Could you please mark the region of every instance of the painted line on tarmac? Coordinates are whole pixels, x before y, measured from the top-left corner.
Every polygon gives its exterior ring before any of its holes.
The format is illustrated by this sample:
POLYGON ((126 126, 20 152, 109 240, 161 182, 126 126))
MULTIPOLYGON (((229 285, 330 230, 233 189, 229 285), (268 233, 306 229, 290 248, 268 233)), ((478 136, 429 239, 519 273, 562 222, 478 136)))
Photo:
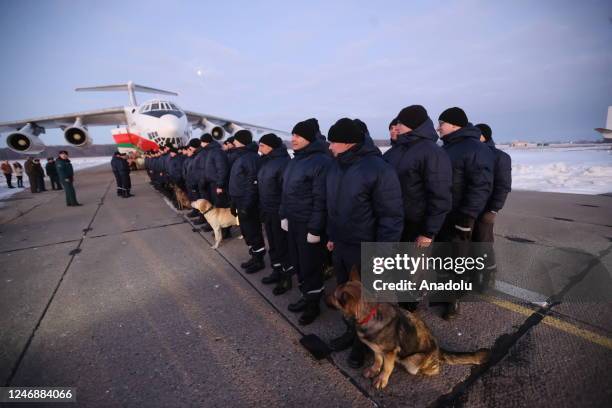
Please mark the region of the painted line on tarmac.
MULTIPOLYGON (((590 342, 612 350, 612 339, 606 337, 585 329, 580 328, 572 324, 551 316, 544 316, 542 323, 567 333, 581 338, 590 342)), ((508 301, 495 298, 484 295, 482 297, 488 302, 505 309, 526 316, 530 316, 537 312, 533 310, 508 301)))
POLYGON ((494 284, 494 289, 500 292, 522 300, 531 303, 540 307, 545 307, 549 305, 548 297, 542 294, 526 289, 522 288, 500 280, 496 280, 494 284))

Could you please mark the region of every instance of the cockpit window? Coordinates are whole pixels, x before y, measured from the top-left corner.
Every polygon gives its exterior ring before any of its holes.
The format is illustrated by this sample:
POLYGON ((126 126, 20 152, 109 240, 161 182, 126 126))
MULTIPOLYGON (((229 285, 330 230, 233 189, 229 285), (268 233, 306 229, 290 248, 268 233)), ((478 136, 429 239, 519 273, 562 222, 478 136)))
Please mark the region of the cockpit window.
POLYGON ((147 103, 141 106, 139 113, 159 118, 162 116, 167 114, 175 116, 179 118, 183 116, 184 114, 178 106, 172 103, 163 101, 156 101, 147 103))

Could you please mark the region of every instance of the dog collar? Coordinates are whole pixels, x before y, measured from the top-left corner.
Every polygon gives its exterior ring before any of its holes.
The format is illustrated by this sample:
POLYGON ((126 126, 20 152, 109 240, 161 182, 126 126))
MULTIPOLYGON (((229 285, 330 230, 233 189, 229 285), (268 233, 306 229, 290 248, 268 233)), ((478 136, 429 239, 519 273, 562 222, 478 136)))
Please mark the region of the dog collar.
POLYGON ((363 319, 357 322, 358 325, 364 325, 366 324, 376 315, 377 311, 376 307, 372 307, 370 311, 367 316, 363 319))
POLYGON ((210 208, 206 211, 201 214, 204 215, 213 210, 215 207, 212 207, 210 208))

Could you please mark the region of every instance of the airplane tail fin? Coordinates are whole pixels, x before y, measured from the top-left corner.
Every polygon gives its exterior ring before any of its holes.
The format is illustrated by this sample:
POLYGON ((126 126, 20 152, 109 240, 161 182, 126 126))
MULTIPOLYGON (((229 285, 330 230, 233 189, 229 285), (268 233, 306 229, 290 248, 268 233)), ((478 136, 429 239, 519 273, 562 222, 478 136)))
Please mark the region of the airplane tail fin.
POLYGON ((84 87, 77 88, 74 90, 78 92, 87 91, 127 91, 130 99, 130 104, 136 107, 137 103, 135 96, 135 91, 146 93, 152 93, 157 94, 177 96, 178 94, 174 92, 153 88, 135 84, 131 80, 127 84, 109 85, 104 86, 84 87))

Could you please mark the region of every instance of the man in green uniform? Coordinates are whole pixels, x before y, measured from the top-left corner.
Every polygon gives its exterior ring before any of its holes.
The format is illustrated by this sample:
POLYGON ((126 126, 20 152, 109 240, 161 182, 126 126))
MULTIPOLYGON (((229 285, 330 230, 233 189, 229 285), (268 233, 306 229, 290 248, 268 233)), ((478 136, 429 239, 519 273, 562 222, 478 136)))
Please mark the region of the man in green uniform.
POLYGON ((56 162, 56 167, 59 178, 65 192, 67 206, 81 206, 82 204, 78 203, 76 198, 76 194, 73 186, 74 174, 73 168, 71 163, 68 157, 67 151, 63 150, 59 152, 59 157, 56 162))

